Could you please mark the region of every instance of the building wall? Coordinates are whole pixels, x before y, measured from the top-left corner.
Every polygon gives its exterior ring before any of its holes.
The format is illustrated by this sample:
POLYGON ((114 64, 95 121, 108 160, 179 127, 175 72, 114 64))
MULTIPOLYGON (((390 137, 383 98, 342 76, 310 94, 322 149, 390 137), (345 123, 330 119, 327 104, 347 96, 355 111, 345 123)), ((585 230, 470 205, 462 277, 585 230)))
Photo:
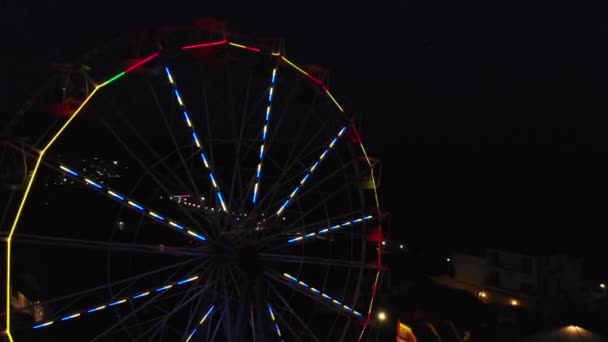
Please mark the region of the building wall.
POLYGON ((577 300, 581 287, 581 261, 570 261, 567 255, 560 254, 545 256, 533 256, 524 254, 493 249, 488 249, 485 256, 477 256, 460 253, 453 255, 452 260, 453 275, 449 277, 437 277, 436 281, 448 286, 466 290, 477 296, 484 302, 505 306, 521 306, 533 311, 538 309, 537 305, 547 302, 554 306, 547 310, 561 310, 577 300))

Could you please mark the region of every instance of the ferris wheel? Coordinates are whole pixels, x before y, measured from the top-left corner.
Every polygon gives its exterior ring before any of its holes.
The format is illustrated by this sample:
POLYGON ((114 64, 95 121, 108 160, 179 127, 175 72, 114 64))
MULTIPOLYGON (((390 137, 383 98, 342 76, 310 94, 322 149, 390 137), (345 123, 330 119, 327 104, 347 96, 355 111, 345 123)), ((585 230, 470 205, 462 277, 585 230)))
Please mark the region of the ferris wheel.
POLYGON ((286 56, 281 40, 260 40, 226 32, 221 24, 207 21, 193 27, 166 28, 129 35, 84 56, 76 65, 60 65, 61 73, 27 111, 14 131, 37 132, 24 152, 32 162, 21 202, 17 203, 8 241, 6 332, 10 340, 147 341, 321 341, 366 340, 372 323, 371 314, 381 275, 381 213, 376 190, 373 159, 366 152, 354 118, 330 92, 324 68, 299 66, 286 56))

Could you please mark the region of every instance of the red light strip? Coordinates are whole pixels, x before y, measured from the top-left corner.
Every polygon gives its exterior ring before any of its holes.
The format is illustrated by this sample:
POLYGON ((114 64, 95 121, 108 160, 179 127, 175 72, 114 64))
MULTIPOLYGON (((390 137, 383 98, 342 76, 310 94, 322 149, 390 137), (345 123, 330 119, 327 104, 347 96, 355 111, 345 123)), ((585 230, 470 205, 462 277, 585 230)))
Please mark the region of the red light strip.
POLYGON ((316 83, 322 86, 323 86, 324 89, 326 87, 324 86, 322 81, 314 77, 308 73, 307 72, 306 76, 316 83))
POLYGON ((132 71, 146 63, 155 58, 159 55, 159 52, 155 52, 155 53, 144 59, 136 63, 125 70, 125 73, 128 73, 132 71))
POLYGON ((215 46, 223 45, 228 44, 228 43, 227 39, 224 39, 221 41, 206 43, 191 45, 181 47, 182 50, 185 50, 199 48, 215 46))

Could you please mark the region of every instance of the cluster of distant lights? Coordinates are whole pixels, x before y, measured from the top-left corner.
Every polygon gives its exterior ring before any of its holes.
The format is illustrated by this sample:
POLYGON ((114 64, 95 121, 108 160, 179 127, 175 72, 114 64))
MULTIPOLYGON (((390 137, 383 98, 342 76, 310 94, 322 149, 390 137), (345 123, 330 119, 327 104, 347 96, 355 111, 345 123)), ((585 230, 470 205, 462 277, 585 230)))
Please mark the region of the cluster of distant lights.
POLYGON ((329 146, 323 151, 318 159, 307 171, 304 176, 300 181, 298 186, 292 191, 288 199, 285 200, 279 209, 275 214, 280 215, 283 211, 289 204, 290 202, 300 190, 311 175, 317 168, 322 160, 324 159, 327 154, 335 145, 337 141, 343 134, 348 127, 344 126, 333 139, 329 144, 329 146))
MULTIPOLYGON (((122 176, 114 171, 116 170, 102 170, 98 167, 92 166, 93 169, 98 178, 119 178, 122 176)), ((52 183, 54 185, 61 185, 74 184, 74 181, 62 176, 52 183)), ((94 162, 105 162, 97 157, 93 157, 94 162)), ((114 166, 118 165, 118 160, 114 160, 110 163, 114 166)), ((82 163, 87 162, 87 160, 83 158, 82 163)), ((87 167, 83 167, 83 171, 87 171, 87 167)), ((103 180, 99 182, 103 184, 103 180)), ((45 186, 49 186, 48 182, 45 186)), ((106 165, 101 165, 104 166, 106 165)))
POLYGON ((338 230, 339 229, 356 224, 369 220, 374 217, 370 215, 360 218, 356 219, 339 224, 338 224, 318 230, 319 231, 309 233, 305 235, 294 238, 288 240, 288 243, 294 243, 299 241, 328 233, 330 231, 338 230))
MULTIPOLYGON (((215 211, 217 209, 216 208, 203 205, 192 202, 187 200, 183 198, 177 197, 177 199, 173 198, 178 204, 198 209, 205 210, 215 211)), ((237 216, 238 217, 246 217, 249 216, 245 213, 238 213, 233 212, 232 214, 237 216)), ((202 196, 201 201, 203 201, 206 199, 202 196)), ((177 196, 172 196, 175 197, 177 196)))
POLYGON ((189 335, 186 340, 186 342, 189 342, 194 335, 195 335, 198 330, 205 322, 210 315, 211 315, 214 310, 215 306, 212 305, 205 314, 202 318, 197 325, 197 327, 193 329, 193 330, 189 335))
POLYGON ((273 310, 270 304, 267 305, 267 306, 269 313, 270 316, 276 332, 277 336, 281 342, 284 342, 280 329, 273 310))
POLYGON ((262 141, 260 146, 259 155, 259 161, 256 170, 256 177, 253 194, 252 201, 255 206, 257 200, 262 169, 263 160, 265 153, 265 147, 267 139, 268 129, 271 111, 272 105, 273 94, 275 86, 277 67, 275 67, 272 72, 272 75, 269 90, 265 115, 265 119, 264 124, 262 135, 262 141))
POLYGON ((67 321, 81 316, 86 314, 90 314, 104 310, 108 308, 120 305, 125 303, 129 300, 133 301, 147 296, 154 293, 158 293, 163 292, 172 288, 197 280, 200 276, 195 276, 188 278, 171 283, 158 288, 145 291, 130 297, 124 297, 115 301, 88 309, 81 311, 75 312, 60 318, 56 320, 47 321, 33 326, 33 329, 38 329, 50 326, 56 322, 67 321))
POLYGON ((199 154, 202 161, 206 169, 207 169, 209 178, 214 189, 217 197, 223 210, 226 212, 228 211, 223 197, 220 189, 216 181, 212 171, 211 167, 205 154, 202 146, 196 133, 196 131, 189 116, 185 105, 180 95, 178 88, 168 67, 166 65, 165 70, 168 79, 173 89, 174 94, 182 111, 186 123, 191 130, 191 134, 194 142, 200 153, 199 154))
POLYGON ((145 213, 150 217, 171 227, 183 233, 185 233, 202 241, 206 241, 206 238, 200 234, 182 225, 177 223, 154 211, 147 209, 140 204, 115 191, 114 191, 99 183, 79 174, 79 173, 60 164, 59 168, 69 175, 83 182, 93 188, 108 195, 112 198, 120 202, 125 203, 130 207, 139 212, 145 213))
POLYGON ((342 309, 359 317, 363 317, 361 313, 346 305, 326 294, 313 287, 291 275, 287 273, 283 273, 284 277, 290 280, 295 284, 299 286, 313 294, 321 297, 327 301, 332 303, 338 307, 342 309))

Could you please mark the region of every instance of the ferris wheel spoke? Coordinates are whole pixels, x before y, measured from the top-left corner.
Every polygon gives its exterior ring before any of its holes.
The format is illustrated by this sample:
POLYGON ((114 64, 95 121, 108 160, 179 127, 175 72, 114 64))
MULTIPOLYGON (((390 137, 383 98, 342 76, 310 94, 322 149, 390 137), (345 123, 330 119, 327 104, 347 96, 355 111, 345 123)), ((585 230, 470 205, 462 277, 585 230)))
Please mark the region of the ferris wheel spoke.
MULTIPOLYGON (((230 303, 231 296, 227 293, 228 283, 225 270, 222 270, 222 275, 221 277, 223 285, 222 288, 224 299, 224 308, 225 312, 224 323, 224 329, 226 337, 229 341, 237 340, 232 338, 232 334, 236 332, 238 337, 238 331, 233 331, 234 327, 232 323, 233 320, 231 316, 230 303)), ((237 329, 241 327, 236 327, 237 329)))
MULTIPOLYGON (((199 260, 199 258, 193 258, 181 262, 160 268, 155 270, 137 274, 130 277, 115 281, 108 284, 98 286, 82 290, 62 296, 42 301, 35 305, 45 306, 88 294, 94 293, 94 292, 129 282, 133 282, 146 277, 162 272, 175 268, 183 266, 193 262, 199 260)), ((34 306, 25 307, 24 309, 29 310, 34 309, 35 304, 34 306)))
POLYGON ((275 274, 267 273, 269 277, 315 300, 331 310, 347 317, 355 317, 359 319, 364 319, 363 314, 357 311, 333 297, 319 290, 305 282, 287 273, 283 273, 281 277, 275 274))
MULTIPOLYGON (((223 323, 225 316, 225 308, 222 308, 221 312, 219 313, 219 317, 217 318, 217 322, 215 323, 215 327, 213 330, 209 329, 207 329, 207 333, 206 340, 209 341, 215 341, 218 334, 223 324, 223 323)), ((211 322, 212 317, 209 319, 211 322)))
POLYGON ((282 342, 284 341, 282 335, 281 331, 278 324, 277 319, 271 305, 268 303, 267 302, 267 307, 272 323, 274 327, 274 330, 279 340, 282 342))
MULTIPOLYGON (((140 295, 147 293, 149 294, 154 293, 154 297, 151 298, 139 307, 123 317, 122 317, 115 323, 110 327, 105 330, 92 339, 91 342, 97 341, 108 334, 121 325, 126 321, 137 314, 137 313, 150 305, 155 302, 155 300, 162 296, 165 290, 167 290, 166 286, 164 287, 160 287, 160 288, 141 293, 140 295)), ((194 295, 187 298, 186 303, 191 301, 197 297, 194 295)), ((174 285, 178 286, 176 282, 174 285)))
POLYGON ((166 328, 168 320, 175 314, 179 311, 183 309, 187 305, 196 300, 200 299, 206 290, 206 288, 196 292, 196 293, 192 295, 193 290, 183 296, 177 304, 173 304, 171 310, 165 313, 164 314, 162 319, 161 319, 149 329, 141 335, 142 338, 146 337, 147 340, 154 340, 157 335, 165 328, 166 328), (146 335, 150 332, 153 332, 148 336, 146 335))
MULTIPOLYGON (((273 165, 283 172, 282 173, 270 188, 266 194, 262 199, 263 200, 273 204, 268 207, 277 206, 281 203, 275 203, 275 198, 279 196, 278 193, 282 184, 299 184, 301 177, 307 173, 306 166, 302 164, 301 160, 308 156, 307 152, 317 150, 313 145, 323 131, 321 126, 314 134, 313 136, 306 136, 307 141, 299 153, 291 152, 287 159, 286 163, 283 165, 273 165), (297 164, 305 170, 295 176, 288 176, 288 172, 293 169, 297 164)), ((268 143, 268 149, 273 146, 274 138, 271 136, 268 143)), ((303 137, 299 133, 294 141, 299 142, 303 137)), ((278 125, 279 126, 281 119, 280 117, 278 125)), ((321 145, 318 149, 322 149, 321 145)))
MULTIPOLYGON (((313 206, 310 207, 305 213, 301 215, 295 220, 290 223, 290 226, 296 226, 300 222, 304 220, 309 214, 314 212, 320 208, 326 205, 328 201, 336 196, 342 194, 340 193, 347 190, 348 184, 345 184, 330 193, 323 196, 323 200, 319 201, 313 206)), ((338 175, 350 166, 347 162, 346 164, 334 170, 329 174, 318 180, 312 185, 308 187, 306 191, 310 192, 318 189, 324 184, 333 180, 338 175)), ((289 184, 299 177, 297 176, 290 178, 285 182, 289 184)), ((281 202, 277 202, 271 205, 272 206, 277 205, 281 202)))
MULTIPOLYGON (((169 319, 176 313, 187 305, 196 300, 196 304, 194 305, 193 310, 199 310, 201 303, 204 298, 204 294, 211 288, 212 284, 210 281, 206 281, 203 285, 197 288, 193 287, 184 295, 181 298, 178 303, 171 303, 170 310, 165 310, 161 311, 162 316, 146 330, 140 334, 138 338, 131 340, 135 342, 143 340, 152 340, 162 329, 166 327, 169 319)), ((212 279, 214 270, 210 268, 206 268, 200 273, 199 278, 212 279)))
POLYGON ((203 256, 206 254, 199 249, 187 247, 143 244, 135 244, 111 242, 107 242, 59 237, 53 236, 47 236, 27 234, 15 234, 13 240, 15 243, 22 244, 43 245, 76 248, 80 248, 90 250, 101 250, 111 252, 138 253, 142 253, 159 254, 175 256, 203 256))
POLYGON ((188 336, 186 339, 186 342, 189 342, 191 339, 196 333, 201 326, 205 323, 207 319, 214 311, 215 306, 213 304, 202 317, 200 321, 199 321, 197 325, 188 336))
MULTIPOLYGON (((108 123, 103 120, 100 120, 101 122, 106 128, 129 154, 146 172, 140 179, 137 183, 138 183, 142 180, 145 175, 149 176, 165 193, 170 194, 172 193, 167 187, 146 165, 141 159, 129 146, 115 131, 108 123)), ((186 216, 193 222, 199 221, 195 219, 189 211, 182 207, 178 206, 182 212, 186 216)), ((159 160, 155 165, 163 163, 163 159, 158 156, 150 147, 150 153, 153 153, 155 158, 159 160)), ((168 167, 170 175, 171 174, 179 179, 172 171, 168 167)), ((191 234, 189 234, 200 240, 201 239, 191 234)), ((183 186, 181 187, 188 188, 183 186)))
POLYGON ((164 110, 161 104, 157 93, 152 85, 148 82, 149 88, 159 112, 160 116, 164 123, 172 143, 179 157, 180 162, 183 170, 186 175, 195 194, 197 198, 201 197, 199 189, 194 180, 190 171, 190 167, 186 163, 182 149, 179 145, 168 120, 167 115, 164 110))
MULTIPOLYGON (((272 164, 282 172, 278 179, 264 192, 265 195, 259 198, 258 202, 262 202, 269 201, 273 203, 280 186, 287 177, 289 171, 296 165, 300 163, 306 152, 314 150, 312 147, 324 130, 325 123, 311 135, 306 135, 303 130, 297 132, 290 143, 296 145, 303 143, 302 147, 298 152, 294 149, 290 150, 282 165, 279 165, 275 162, 272 164)), ((297 97, 298 87, 290 87, 286 103, 282 105, 282 109, 276 116, 278 119, 272 131, 275 134, 268 134, 267 138, 266 151, 270 150, 275 144, 284 144, 280 141, 276 141, 278 134, 275 132, 280 132, 285 119, 289 117, 290 112, 290 106, 293 105, 293 99, 297 97)), ((310 114, 314 112, 315 100, 311 100, 307 107, 302 125, 305 125, 310 119, 310 114)))
MULTIPOLYGON (((152 324, 146 331, 140 333, 139 338, 130 338, 133 342, 138 341, 147 336, 147 334, 154 330, 155 331, 153 335, 146 339, 150 339, 156 335, 162 328, 166 326, 166 322, 178 311, 194 299, 201 296, 209 287, 208 283, 206 283, 201 287, 191 286, 187 291, 175 292, 162 296, 157 302, 158 305, 152 308, 160 311, 161 317, 156 319, 156 323, 152 324), (181 297, 180 301, 176 304, 172 302, 169 311, 165 310, 160 306, 161 300, 166 301, 172 300, 175 297, 181 297), (191 294, 197 292, 193 295, 191 294)), ((199 279, 206 279, 211 277, 212 271, 205 267, 208 263, 208 259, 195 269, 195 271, 201 270, 197 278, 191 281, 199 281, 199 279)), ((121 318, 114 326, 108 329, 98 337, 102 337, 104 333, 109 333, 120 325, 124 327, 125 322, 132 316, 137 320, 137 312, 133 311, 129 316, 121 318)), ((181 284, 177 282, 177 286, 182 285, 186 282, 190 282, 191 278, 183 280, 181 284)), ((166 291, 166 286, 156 289, 161 291, 166 291)))
POLYGON ((142 146, 146 149, 148 154, 158 160, 153 164, 148 166, 139 154, 135 153, 134 149, 112 126, 104 117, 95 117, 98 121, 139 165, 158 185, 163 190, 168 193, 171 193, 151 170, 161 165, 175 183, 183 190, 190 190, 188 186, 183 182, 182 178, 175 173, 172 167, 168 166, 165 159, 171 156, 171 154, 164 157, 160 155, 152 146, 149 141, 145 139, 141 132, 128 120, 129 116, 125 113, 112 101, 108 100, 109 103, 118 120, 128 128, 131 136, 137 139, 142 146))
POLYGON ((275 87, 276 76, 277 72, 277 67, 275 66, 272 73, 270 84, 268 92, 268 97, 267 106, 265 111, 265 115, 264 124, 261 136, 261 141, 259 153, 258 162, 256 170, 255 182, 253 191, 252 202, 255 207, 257 201, 259 189, 260 182, 262 173, 262 168, 264 159, 266 152, 265 150, 267 141, 267 137, 268 133, 273 100, 273 95, 275 87))
MULTIPOLYGON (((214 302, 207 296, 201 294, 196 302, 190 308, 187 322, 182 331, 181 334, 182 335, 181 340, 185 340, 188 335, 197 325, 198 320, 202 311, 201 309, 209 302, 214 302)), ((210 279, 214 271, 210 271, 208 276, 210 279)))
POLYGON ((296 222, 289 224, 282 234, 276 238, 292 237, 295 235, 303 235, 314 232, 317 232, 321 229, 331 227, 332 225, 344 223, 349 220, 353 221, 360 218, 364 218, 367 216, 361 216, 361 210, 354 211, 330 217, 328 213, 325 218, 307 223, 303 225, 299 225, 296 223, 302 222, 301 218, 309 215, 309 212, 303 213, 301 217, 295 220, 296 222), (352 219, 354 216, 356 219, 352 219))
POLYGON ((324 227, 314 230, 308 233, 302 234, 300 230, 300 236, 292 237, 286 241, 289 244, 298 243, 316 236, 321 236, 326 234, 330 232, 336 232, 344 229, 350 226, 356 225, 365 221, 372 219, 373 218, 372 214, 367 216, 361 217, 324 227))
POLYGON ((366 265, 359 261, 346 260, 342 259, 337 259, 318 257, 314 257, 298 255, 277 254, 263 253, 259 255, 262 259, 267 260, 272 262, 285 263, 308 264, 312 265, 316 265, 333 266, 351 268, 359 268, 363 266, 367 268, 371 268, 376 269, 378 265, 366 265))
POLYGON ((275 215, 279 215, 283 212, 305 184, 309 178, 318 167, 327 154, 335 145, 338 140, 343 134, 346 131, 347 127, 343 126, 338 133, 329 144, 327 148, 323 151, 316 162, 309 167, 297 186, 294 189, 278 210, 275 215))
POLYGON ((268 282, 269 287, 276 296, 287 310, 288 310, 292 317, 294 317, 312 339, 317 342, 321 342, 316 336, 310 329, 308 326, 296 312, 283 297, 279 292, 274 285, 268 282))
POLYGON ((65 166, 60 164, 59 169, 67 176, 102 194, 125 207, 136 212, 143 214, 157 222, 190 238, 190 239, 195 238, 199 241, 207 241, 206 237, 194 230, 176 222, 173 220, 150 209, 143 206, 139 201, 129 198, 121 193, 89 178, 84 175, 73 170, 65 166))
POLYGON ((228 212, 228 210, 225 201, 218 183, 215 178, 212 166, 207 156, 193 124, 190 118, 185 105, 182 99, 176 83, 168 66, 165 66, 165 71, 169 82, 173 89, 174 95, 182 111, 186 123, 191 130, 192 140, 198 150, 197 151, 206 170, 217 199, 222 207, 223 211, 228 212))
MULTIPOLYGON (((330 193, 323 194, 322 199, 314 205, 309 206, 305 212, 301 213, 293 220, 289 224, 286 228, 264 237, 264 241, 280 240, 286 236, 292 235, 298 233, 313 233, 315 228, 320 225, 327 225, 332 222, 354 216, 356 214, 360 214, 361 210, 357 210, 357 212, 342 213, 342 214, 331 217, 327 214, 324 220, 316 220, 305 225, 300 222, 306 222, 306 219, 323 208, 327 209, 328 203, 329 201, 334 199, 345 191, 348 184, 330 193)), ((324 181, 324 180, 312 186, 314 187, 319 187, 324 181)), ((333 176, 329 176, 324 179, 330 180, 333 176)))
MULTIPOLYGON (((69 168, 64 164, 50 158, 51 157, 47 157, 41 162, 46 166, 57 171, 62 173, 67 176, 90 188, 102 193, 111 199, 118 202, 132 210, 136 210, 147 214, 158 222, 164 223, 175 230, 183 231, 182 234, 187 234, 188 238, 192 239, 195 238, 200 241, 205 241, 205 236, 194 230, 185 228, 181 225, 163 215, 160 215, 154 211, 149 211, 142 210, 140 205, 136 206, 137 202, 131 201, 132 203, 125 201, 126 197, 118 192, 110 190, 98 182, 93 181, 82 174, 75 171, 69 168), (164 221, 155 215, 156 215, 166 219, 164 221)), ((147 174, 151 175, 154 180, 165 192, 170 193, 153 174, 149 169, 147 174)), ((189 213, 188 211, 180 207, 180 208, 193 222, 197 222, 189 213)), ((26 153, 31 154, 33 153, 32 147, 28 146, 27 147, 26 153)), ((120 140, 116 134, 114 134, 116 138, 120 140)), ((144 164, 140 160, 140 164, 144 164)))
POLYGON ((85 315, 89 315, 100 311, 127 303, 127 301, 132 302, 136 302, 138 299, 146 297, 152 294, 154 299, 156 298, 166 291, 172 288, 177 288, 185 284, 193 282, 200 278, 197 274, 180 280, 164 284, 158 287, 145 290, 129 296, 121 296, 110 301, 84 309, 76 311, 64 316, 51 320, 47 320, 33 326, 32 329, 38 329, 47 327, 53 324, 74 319, 85 315))
MULTIPOLYGON (((301 337, 300 339, 300 334, 296 333, 287 320, 275 310, 273 308, 273 313, 276 319, 276 321, 280 322, 282 326, 286 328, 289 332, 293 338, 294 338, 298 341, 302 341, 301 337)), ((279 341, 284 342, 283 338, 279 341)))
MULTIPOLYGON (((195 287, 191 287, 190 289, 179 292, 172 292, 157 298, 154 302, 155 306, 150 306, 148 312, 154 310, 158 312, 156 317, 148 322, 148 330, 144 331, 138 330, 138 337, 131 336, 133 326, 140 325, 140 324, 136 311, 132 316, 120 318, 119 322, 115 324, 115 327, 108 331, 107 334, 117 333, 119 329, 118 326, 120 326, 121 330, 130 335, 129 340, 132 341, 138 341, 155 328, 163 325, 174 312, 179 310, 182 307, 177 307, 171 303, 181 297, 182 303, 185 298, 191 298, 191 293, 198 289, 195 287), (171 305, 171 310, 165 310, 162 306, 166 306, 171 305), (135 322, 133 324, 127 324, 132 317, 135 322)), ((130 313, 132 313, 136 310, 134 305, 131 303, 130 313)), ((168 328, 173 329, 170 325, 168 328)))

